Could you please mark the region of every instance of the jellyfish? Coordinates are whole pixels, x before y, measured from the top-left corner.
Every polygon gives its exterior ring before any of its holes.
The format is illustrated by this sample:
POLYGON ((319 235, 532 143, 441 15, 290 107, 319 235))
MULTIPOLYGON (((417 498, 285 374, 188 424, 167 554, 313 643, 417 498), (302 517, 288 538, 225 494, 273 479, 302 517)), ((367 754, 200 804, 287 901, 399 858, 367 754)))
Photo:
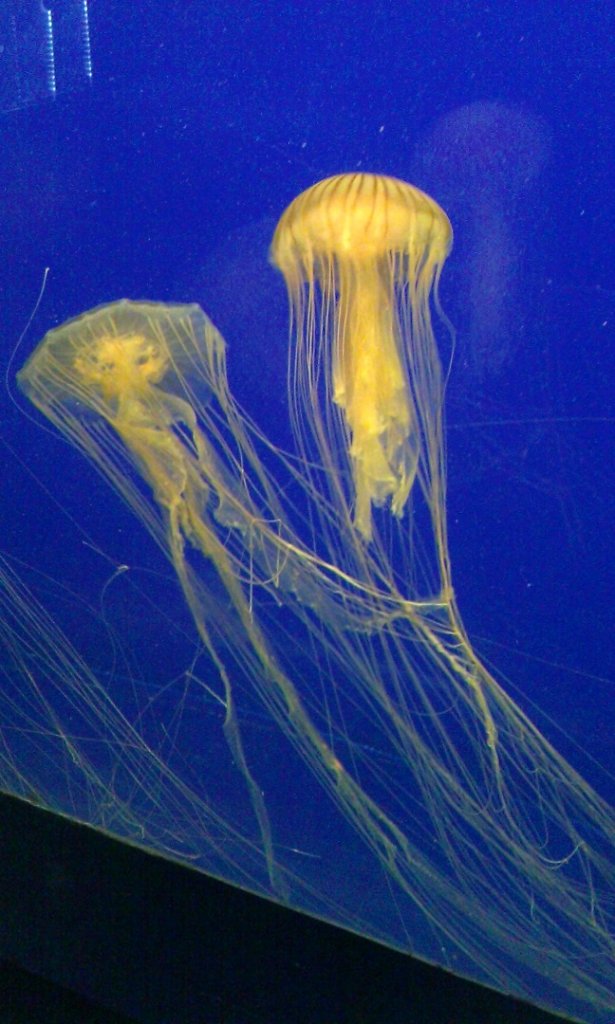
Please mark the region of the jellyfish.
MULTIPOLYGON (((540 268, 540 252, 532 242, 530 252, 523 238, 543 234, 540 208, 546 204, 537 187, 549 157, 550 131, 541 119, 530 112, 496 102, 479 101, 456 108, 442 116, 420 142, 414 155, 415 172, 441 195, 454 219, 463 244, 456 270, 460 294, 458 315, 458 381, 470 390, 498 377, 510 366, 536 318, 531 308, 532 278, 540 268)), ((471 392, 464 401, 477 401, 471 392)))
MULTIPOLYGON (((613 1013, 613 907, 615 814, 555 749, 480 660, 466 634, 455 597, 447 545, 443 416, 444 380, 438 349, 438 277, 452 238, 447 219, 434 201, 408 185, 362 173, 329 179, 305 193, 283 214, 271 252, 287 281, 292 310, 289 374, 298 452, 281 451, 234 400, 227 383, 225 342, 199 307, 122 301, 82 315, 48 333, 19 374, 19 385, 39 409, 92 460, 138 515, 169 560, 184 594, 207 665, 193 686, 193 708, 213 692, 224 711, 223 735, 252 812, 235 823, 234 859, 249 852, 251 887, 261 893, 483 982, 597 1024, 613 1013)), ((215 822, 222 820, 231 794, 217 782, 221 755, 213 741, 200 762, 215 822)), ((204 826, 197 866, 210 870, 214 842, 204 826)), ((189 750, 173 752, 180 766, 193 757, 189 750)), ((214 868, 221 874, 219 841, 214 868)))
MULTIPOLYGON (((434 416, 432 398, 438 403, 438 368, 434 356, 429 299, 451 245, 452 231, 447 216, 430 197, 408 184, 390 177, 356 173, 331 177, 302 193, 286 210, 275 232, 270 256, 285 277, 297 326, 297 345, 294 362, 297 393, 311 412, 317 408, 318 370, 324 361, 331 402, 340 410, 349 444, 354 494, 354 525, 367 542, 372 537, 372 506, 382 506, 388 499, 394 515, 401 517, 416 476, 424 431, 429 432, 434 416), (317 345, 315 303, 319 288, 326 324, 317 345), (421 384, 427 384, 429 394, 422 393, 421 384), (398 306, 396 294, 404 297, 398 306)), ((335 476, 331 449, 322 424, 316 423, 315 434, 328 471, 335 476)))
MULTIPOLYGON (((92 312, 51 333, 19 377, 23 388, 51 414, 76 403, 99 417, 121 441, 150 488, 163 521, 149 525, 171 559, 202 641, 211 653, 224 688, 225 735, 250 792, 274 889, 283 890, 272 855, 268 813, 245 758, 235 710, 229 673, 216 654, 205 599, 184 552, 187 545, 195 546, 215 565, 240 619, 248 630, 254 648, 267 661, 264 642, 255 623, 249 621, 246 601, 233 573, 228 556, 209 526, 207 509, 216 498, 219 521, 243 526, 252 514, 249 500, 242 505, 234 492, 234 482, 198 424, 194 405, 207 402, 212 389, 227 408, 224 341, 197 307, 121 302, 92 312), (186 398, 176 380, 188 381, 191 369, 200 369, 200 389, 186 398)), ((104 441, 97 439, 96 452, 128 501, 143 510, 142 502, 131 484, 108 465, 104 441)), ((82 446, 91 451, 86 433, 63 413, 59 418, 82 446)))

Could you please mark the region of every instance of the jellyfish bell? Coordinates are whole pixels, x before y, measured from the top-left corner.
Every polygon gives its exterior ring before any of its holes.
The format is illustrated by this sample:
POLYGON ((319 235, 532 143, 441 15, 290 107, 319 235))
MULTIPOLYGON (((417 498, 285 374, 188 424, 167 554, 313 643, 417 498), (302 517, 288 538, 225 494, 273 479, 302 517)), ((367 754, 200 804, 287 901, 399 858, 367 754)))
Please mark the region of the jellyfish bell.
POLYGON ((452 231, 446 214, 428 195, 408 183, 392 177, 367 173, 347 173, 333 176, 310 187, 293 200, 279 220, 272 245, 272 257, 275 264, 290 278, 293 267, 302 262, 306 274, 314 261, 328 262, 331 256, 345 257, 359 264, 389 254, 402 254, 443 262, 450 248, 452 231))
POLYGON ((292 202, 278 223, 271 249, 271 258, 286 280, 297 330, 297 348, 294 359, 295 395, 304 408, 294 412, 300 435, 303 419, 308 419, 327 472, 337 474, 336 457, 318 413, 318 378, 323 360, 327 394, 341 414, 352 471, 355 527, 367 542, 372 538, 372 506, 382 506, 389 500, 392 514, 401 517, 416 476, 423 446, 433 434, 434 407, 440 408, 438 357, 431 325, 430 300, 452 242, 452 229, 446 214, 429 196, 405 182, 389 177, 364 173, 336 175, 311 187, 292 202), (325 323, 317 336, 317 285, 325 323), (431 392, 425 400, 421 384, 428 384, 431 392))
MULTIPOLYGON (((107 414, 117 413, 123 399, 146 394, 165 377, 166 383, 187 371, 197 355, 190 339, 194 337, 200 310, 196 305, 179 305, 121 300, 96 308, 66 322, 46 335, 45 344, 39 347, 18 375, 20 385, 29 393, 43 386, 65 396, 67 400, 78 398, 89 405, 103 401, 108 402, 107 414)), ((223 359, 224 343, 210 323, 202 342, 202 355, 198 357, 201 365, 209 355, 212 375, 215 360, 223 359)))
MULTIPOLYGON (((187 480, 189 445, 197 446, 200 440, 193 407, 187 400, 181 384, 196 363, 201 371, 194 376, 190 398, 196 408, 208 402, 212 389, 224 387, 224 341, 196 305, 169 305, 121 300, 76 317, 51 332, 17 377, 22 388, 40 408, 66 428, 67 411, 77 404, 80 416, 69 416, 73 429, 84 415, 95 414, 119 436, 138 461, 158 499, 168 508, 176 508, 187 480)), ((79 430, 75 439, 92 455, 92 439, 86 431, 79 430)))

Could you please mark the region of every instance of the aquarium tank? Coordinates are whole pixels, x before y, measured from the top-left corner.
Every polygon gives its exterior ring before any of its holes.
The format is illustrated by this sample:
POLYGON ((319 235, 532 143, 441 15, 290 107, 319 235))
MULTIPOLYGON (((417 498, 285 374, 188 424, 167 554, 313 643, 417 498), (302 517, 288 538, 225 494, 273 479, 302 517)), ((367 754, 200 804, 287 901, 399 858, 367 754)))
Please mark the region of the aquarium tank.
POLYGON ((615 1019, 615 796, 613 620, 613 281, 612 69, 601 44, 613 32, 612 13, 597 2, 555 13, 543 5, 374 4, 367 7, 176 3, 160 6, 23 1, 5 7, 0 98, 4 132, 0 221, 3 295, 0 786, 3 792, 229 884, 573 1020, 607 1024, 615 1019))

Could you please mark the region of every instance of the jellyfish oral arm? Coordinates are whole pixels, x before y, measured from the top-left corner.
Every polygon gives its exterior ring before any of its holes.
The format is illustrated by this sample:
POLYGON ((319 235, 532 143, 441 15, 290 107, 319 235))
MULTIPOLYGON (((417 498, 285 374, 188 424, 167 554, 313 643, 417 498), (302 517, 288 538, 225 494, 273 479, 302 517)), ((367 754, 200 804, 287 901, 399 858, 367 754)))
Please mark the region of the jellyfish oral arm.
POLYGON ((371 505, 382 506, 390 497, 392 513, 400 517, 415 478, 419 452, 415 414, 399 347, 394 308, 381 279, 379 267, 357 262, 341 275, 335 341, 332 357, 333 401, 342 411, 346 427, 350 434, 350 453, 356 498, 355 525, 366 540, 372 536, 371 505))

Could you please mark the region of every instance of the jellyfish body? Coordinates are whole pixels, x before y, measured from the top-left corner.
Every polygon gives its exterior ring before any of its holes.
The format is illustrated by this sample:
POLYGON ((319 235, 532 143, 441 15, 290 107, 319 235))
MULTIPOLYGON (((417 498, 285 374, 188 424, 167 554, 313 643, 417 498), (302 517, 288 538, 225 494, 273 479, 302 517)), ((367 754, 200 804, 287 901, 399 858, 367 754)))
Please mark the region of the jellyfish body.
MULTIPOLYGON (((329 178, 301 194, 288 208, 277 226, 271 250, 272 260, 285 277, 298 330, 298 349, 295 362, 299 393, 313 410, 317 405, 317 374, 321 358, 328 363, 330 398, 341 411, 349 443, 354 492, 354 524, 367 541, 372 536, 372 505, 382 506, 389 498, 393 514, 401 516, 416 476, 422 442, 421 413, 413 393, 415 369, 434 357, 429 304, 432 289, 451 246, 452 232, 447 216, 430 197, 403 181, 373 174, 346 174, 329 178), (320 288, 322 308, 332 327, 316 337, 316 286, 320 288)), ((316 427, 321 450, 327 450, 326 432, 316 427)), ((332 460, 325 453, 325 465, 332 460)))
POLYGON ((203 593, 185 555, 187 545, 196 549, 213 564, 232 602, 239 622, 248 632, 252 652, 262 661, 269 663, 266 642, 250 618, 244 594, 234 575, 230 557, 218 540, 211 516, 246 530, 254 513, 246 496, 241 500, 231 471, 216 454, 210 438, 200 429, 195 408, 203 412, 213 393, 227 409, 225 347, 223 339, 198 306, 137 303, 123 300, 75 318, 49 334, 21 372, 18 379, 24 391, 82 447, 106 471, 129 504, 136 507, 171 560, 202 641, 209 651, 223 685, 226 712, 224 732, 235 763, 244 776, 260 832, 272 888, 282 895, 284 888, 272 855, 269 820, 260 789, 253 779, 244 754, 229 673, 217 654, 203 593), (154 518, 128 478, 108 454, 114 437, 118 437, 150 489, 163 521, 154 518), (195 377, 199 388, 189 387, 187 375, 195 377), (111 435, 101 433, 101 424, 110 428, 111 435))

